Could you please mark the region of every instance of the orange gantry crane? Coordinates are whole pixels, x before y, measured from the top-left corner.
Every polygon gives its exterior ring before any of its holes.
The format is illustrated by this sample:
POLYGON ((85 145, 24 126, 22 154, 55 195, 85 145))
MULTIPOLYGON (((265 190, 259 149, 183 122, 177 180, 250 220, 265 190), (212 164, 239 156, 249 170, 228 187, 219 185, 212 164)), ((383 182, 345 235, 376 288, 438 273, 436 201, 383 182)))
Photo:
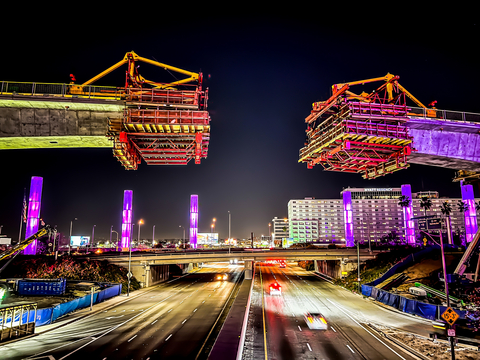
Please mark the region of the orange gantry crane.
POLYGON ((202 90, 202 73, 195 73, 141 57, 132 51, 127 53, 122 60, 112 66, 81 85, 70 84, 69 91, 71 95, 80 95, 93 83, 123 65, 127 64, 125 88, 121 90, 121 97, 125 102, 124 114, 122 119, 109 119, 107 136, 114 142, 113 154, 127 170, 136 170, 142 159, 149 165, 186 165, 192 158, 198 165, 207 156, 210 133, 210 118, 207 110, 208 89, 202 90), (142 77, 138 71, 138 63, 141 61, 188 77, 168 83, 161 83, 148 80, 142 77), (178 89, 179 85, 186 89, 178 89))
POLYGON ((307 125, 305 146, 300 149, 299 162, 305 162, 308 169, 317 164, 321 164, 325 170, 355 173, 362 173, 364 178, 371 179, 408 167, 407 158, 413 150, 412 145, 412 139, 405 124, 409 119, 409 109, 406 103, 407 97, 418 106, 427 109, 424 105, 403 87, 398 83, 399 77, 389 74, 381 77, 346 83, 332 85, 332 95, 328 100, 313 103, 311 114, 305 120, 307 125), (363 92, 358 95, 349 90, 352 86, 380 81, 384 83, 370 93, 363 92))

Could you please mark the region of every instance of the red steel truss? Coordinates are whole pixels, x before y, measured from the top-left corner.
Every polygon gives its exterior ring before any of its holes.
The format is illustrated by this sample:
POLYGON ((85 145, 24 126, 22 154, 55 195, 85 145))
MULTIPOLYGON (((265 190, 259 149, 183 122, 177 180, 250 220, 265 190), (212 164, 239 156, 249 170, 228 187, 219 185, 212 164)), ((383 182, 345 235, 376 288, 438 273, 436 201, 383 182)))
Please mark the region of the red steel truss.
POLYGON ((210 117, 207 111, 208 89, 204 92, 199 85, 193 90, 160 89, 152 88, 126 88, 124 96, 126 103, 123 119, 119 120, 110 120, 108 136, 114 141, 113 153, 127 170, 136 170, 142 159, 149 165, 186 165, 190 160, 194 159, 195 164, 200 164, 201 160, 207 157, 210 134, 210 117))
POLYGON ((355 173, 362 173, 363 177, 370 179, 390 173, 408 167, 407 159, 413 150, 411 146, 412 139, 405 124, 409 120, 408 113, 409 109, 406 105, 406 97, 415 98, 397 83, 398 77, 388 74, 383 78, 379 78, 352 83, 334 85, 333 90, 334 95, 326 101, 314 103, 312 113, 304 120, 308 125, 306 132, 307 138, 305 145, 300 151, 300 157, 299 162, 307 162, 307 168, 312 168, 319 163, 325 170, 355 173), (357 95, 349 91, 349 87, 358 83, 365 83, 380 80, 386 80, 384 84, 370 94, 357 95))

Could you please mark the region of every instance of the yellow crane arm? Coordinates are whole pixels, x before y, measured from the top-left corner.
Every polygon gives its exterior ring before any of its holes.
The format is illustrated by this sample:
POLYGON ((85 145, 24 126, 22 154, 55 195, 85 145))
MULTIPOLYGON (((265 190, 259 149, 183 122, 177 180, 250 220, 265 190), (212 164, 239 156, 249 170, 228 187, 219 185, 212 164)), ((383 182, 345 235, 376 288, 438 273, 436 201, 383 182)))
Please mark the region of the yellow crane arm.
POLYGON ((128 62, 127 56, 125 56, 125 58, 107 69, 89 80, 83 84, 81 85, 84 86, 89 85, 108 74, 114 70, 118 68, 124 64, 128 62))
POLYGON ((413 101, 419 106, 426 109, 427 107, 422 103, 415 97, 402 86, 397 82, 396 84, 399 88, 401 90, 413 101))

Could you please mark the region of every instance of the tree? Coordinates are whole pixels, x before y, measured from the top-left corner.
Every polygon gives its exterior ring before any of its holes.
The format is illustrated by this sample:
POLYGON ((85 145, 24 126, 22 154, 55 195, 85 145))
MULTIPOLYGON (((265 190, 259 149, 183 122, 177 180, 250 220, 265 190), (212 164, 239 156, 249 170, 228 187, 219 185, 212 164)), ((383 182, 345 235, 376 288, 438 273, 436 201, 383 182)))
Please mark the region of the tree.
POLYGON ((441 206, 440 209, 442 213, 442 214, 446 216, 446 221, 447 229, 448 241, 450 245, 452 243, 451 230, 451 222, 450 215, 452 212, 453 211, 451 206, 449 202, 448 201, 444 201, 441 206))
POLYGON ((430 198, 426 196, 422 196, 420 200, 420 208, 421 206, 424 210, 424 214, 426 217, 426 213, 432 206, 432 202, 430 198))

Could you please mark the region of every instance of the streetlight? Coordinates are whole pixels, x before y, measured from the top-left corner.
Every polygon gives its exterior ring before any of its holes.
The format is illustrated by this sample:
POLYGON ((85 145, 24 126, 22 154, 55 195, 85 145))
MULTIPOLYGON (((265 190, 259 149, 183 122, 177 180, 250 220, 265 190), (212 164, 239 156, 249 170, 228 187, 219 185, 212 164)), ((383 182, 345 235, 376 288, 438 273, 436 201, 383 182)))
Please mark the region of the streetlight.
POLYGON ((96 225, 93 225, 92 232, 92 238, 90 244, 90 249, 92 248, 94 241, 94 234, 96 225))
POLYGON ((140 228, 143 223, 144 223, 142 219, 140 219, 138 223, 139 224, 138 229, 138 233, 137 246, 137 248, 140 243, 140 228))
POLYGON ((153 225, 153 229, 152 240, 152 248, 153 248, 155 241, 154 243, 155 229, 155 225, 153 225))
POLYGON ((230 211, 228 211, 229 219, 229 226, 228 241, 228 245, 229 253, 230 255, 230 250, 231 234, 231 215, 230 211))
POLYGON ((69 246, 68 255, 72 254, 71 253, 71 241, 72 233, 73 221, 76 221, 77 219, 78 218, 73 218, 75 219, 71 220, 70 229, 69 246))
POLYGON ((181 225, 178 226, 182 228, 183 228, 183 248, 185 252, 185 228, 181 225))
POLYGON ((270 240, 271 244, 270 244, 272 247, 272 240, 271 229, 270 231, 271 227, 271 223, 269 223, 268 226, 269 227, 268 236, 270 236, 270 240))

